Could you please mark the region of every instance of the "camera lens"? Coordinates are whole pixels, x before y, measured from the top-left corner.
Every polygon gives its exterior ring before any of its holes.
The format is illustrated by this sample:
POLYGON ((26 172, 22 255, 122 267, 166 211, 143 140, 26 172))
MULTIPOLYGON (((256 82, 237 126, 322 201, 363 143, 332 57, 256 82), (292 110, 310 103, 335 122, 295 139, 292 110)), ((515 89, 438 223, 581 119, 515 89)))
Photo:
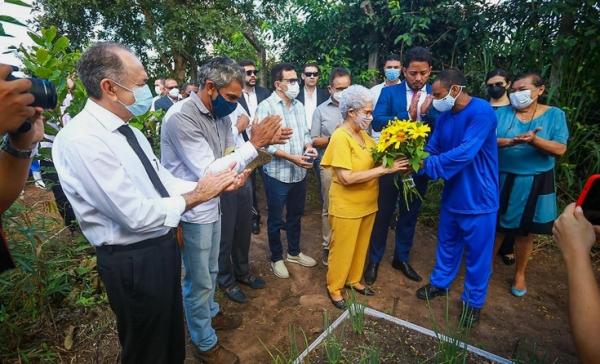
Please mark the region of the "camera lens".
POLYGON ((31 78, 32 86, 30 91, 34 96, 35 100, 32 106, 36 106, 41 107, 46 110, 52 109, 56 108, 57 104, 57 95, 55 86, 47 80, 35 78, 31 78))
MULTIPOLYGON (((53 109, 57 107, 57 95, 55 86, 47 80, 43 79, 33 78, 29 78, 32 84, 32 85, 29 91, 34 97, 34 102, 29 106, 40 107, 46 110, 53 109)), ((5 80, 9 81, 20 79, 13 76, 14 75, 9 74, 5 80)))

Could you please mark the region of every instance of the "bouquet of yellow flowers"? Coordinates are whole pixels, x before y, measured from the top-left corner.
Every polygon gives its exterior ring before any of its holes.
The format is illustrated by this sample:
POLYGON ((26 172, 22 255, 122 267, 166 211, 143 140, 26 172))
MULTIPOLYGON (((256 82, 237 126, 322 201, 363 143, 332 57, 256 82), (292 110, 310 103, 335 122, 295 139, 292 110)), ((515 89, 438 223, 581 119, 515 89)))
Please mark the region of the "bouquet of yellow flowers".
MULTIPOLYGON (((421 122, 406 120, 401 120, 394 118, 388 122, 387 126, 382 129, 376 148, 372 150, 372 154, 373 158, 376 163, 381 163, 388 168, 393 165, 394 160, 399 159, 404 157, 408 159, 410 165, 415 172, 419 171, 422 162, 429 154, 424 150, 427 137, 431 130, 429 126, 421 122)), ((411 176, 402 179, 403 185, 403 194, 407 209, 410 201, 416 198, 422 199, 411 176)), ((398 181, 396 178, 395 183, 398 188, 398 181)))

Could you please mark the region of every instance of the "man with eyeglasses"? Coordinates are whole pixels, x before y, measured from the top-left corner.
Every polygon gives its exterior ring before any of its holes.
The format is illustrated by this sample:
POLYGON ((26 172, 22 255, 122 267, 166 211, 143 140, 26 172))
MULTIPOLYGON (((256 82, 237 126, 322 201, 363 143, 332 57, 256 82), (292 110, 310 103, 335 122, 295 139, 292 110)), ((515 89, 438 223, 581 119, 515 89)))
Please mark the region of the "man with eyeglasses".
POLYGON ((283 211, 285 206, 286 214, 285 228, 288 242, 287 261, 307 267, 312 267, 316 265, 316 260, 302 253, 300 248, 301 218, 304 211, 306 192, 306 180, 307 170, 313 167, 312 162, 317 155, 317 151, 313 147, 308 128, 306 124, 304 105, 296 99, 299 93, 299 85, 297 75, 294 66, 288 63, 274 65, 271 74, 275 90, 271 96, 259 104, 256 113, 255 122, 271 115, 279 115, 283 120, 282 125, 292 129, 293 133, 287 144, 267 147, 267 151, 273 155, 273 160, 262 168, 268 207, 268 237, 271 254, 271 264, 274 274, 280 278, 289 278, 289 273, 283 259, 283 248, 281 238, 281 230, 283 226, 283 211))
POLYGON ((305 63, 301 77, 303 85, 297 98, 304 105, 307 125, 310 131, 313 114, 317 107, 317 106, 326 101, 330 97, 329 92, 325 89, 319 88, 317 87, 320 76, 320 67, 315 63, 305 63))
POLYGON ((180 92, 178 87, 178 83, 175 79, 169 78, 165 80, 164 86, 166 94, 157 100, 154 105, 156 110, 162 110, 167 111, 173 104, 179 100, 180 92))
MULTIPOLYGON (((331 97, 326 101, 318 106, 313 115, 311 131, 311 135, 314 147, 318 150, 320 156, 322 156, 329 143, 330 137, 338 126, 342 124, 343 120, 339 107, 339 102, 342 92, 351 85, 351 75, 348 69, 340 67, 336 67, 331 72, 329 78, 329 90, 331 97)), ((319 166, 319 171, 321 183, 322 213, 322 243, 323 249, 322 264, 327 265, 331 232, 328 213, 329 205, 329 200, 328 196, 332 177, 331 170, 319 166)))
MULTIPOLYGON (((253 120, 255 115, 258 104, 269 97, 270 93, 267 89, 256 84, 259 71, 253 61, 249 60, 242 60, 237 63, 243 67, 245 75, 242 96, 238 102, 243 108, 248 115, 248 119, 241 113, 237 120, 232 120, 232 123, 236 123, 239 130, 245 130, 240 134, 246 141, 248 138, 248 134, 246 130, 249 126, 249 122, 253 120)), ((260 234, 260 213, 257 201, 256 188, 257 176, 257 172, 254 170, 251 176, 252 184, 252 195, 253 199, 252 212, 252 234, 260 234)))

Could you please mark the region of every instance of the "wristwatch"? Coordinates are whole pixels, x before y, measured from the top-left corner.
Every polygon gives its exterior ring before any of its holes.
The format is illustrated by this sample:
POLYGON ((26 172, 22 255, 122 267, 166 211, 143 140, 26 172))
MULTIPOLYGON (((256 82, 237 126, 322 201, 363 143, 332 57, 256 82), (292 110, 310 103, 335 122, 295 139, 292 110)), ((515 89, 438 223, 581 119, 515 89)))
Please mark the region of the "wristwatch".
POLYGON ((34 150, 20 150, 13 147, 10 142, 10 138, 8 134, 6 134, 3 139, 2 142, 0 149, 13 156, 14 157, 24 159, 28 159, 32 158, 34 150))

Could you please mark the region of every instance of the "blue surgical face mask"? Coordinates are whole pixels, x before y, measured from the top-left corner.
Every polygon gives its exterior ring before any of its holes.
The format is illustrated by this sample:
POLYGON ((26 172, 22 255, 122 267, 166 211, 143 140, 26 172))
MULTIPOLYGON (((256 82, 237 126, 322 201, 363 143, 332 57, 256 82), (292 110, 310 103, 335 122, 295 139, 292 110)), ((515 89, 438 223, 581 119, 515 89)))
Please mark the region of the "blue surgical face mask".
POLYGON ((125 104, 119 100, 116 100, 135 116, 139 116, 145 114, 150 108, 152 104, 153 98, 151 91, 148 85, 141 86, 134 89, 133 90, 126 87, 115 81, 114 82, 122 88, 134 94, 134 103, 130 105, 125 104))
POLYGON ((221 94, 217 88, 217 98, 212 101, 212 108, 213 108, 212 112, 216 118, 220 119, 227 116, 233 112, 237 107, 237 102, 230 102, 224 98, 221 94))
POLYGON ((385 77, 387 81, 394 81, 398 79, 400 75, 400 69, 396 69, 390 68, 384 70, 385 77))

